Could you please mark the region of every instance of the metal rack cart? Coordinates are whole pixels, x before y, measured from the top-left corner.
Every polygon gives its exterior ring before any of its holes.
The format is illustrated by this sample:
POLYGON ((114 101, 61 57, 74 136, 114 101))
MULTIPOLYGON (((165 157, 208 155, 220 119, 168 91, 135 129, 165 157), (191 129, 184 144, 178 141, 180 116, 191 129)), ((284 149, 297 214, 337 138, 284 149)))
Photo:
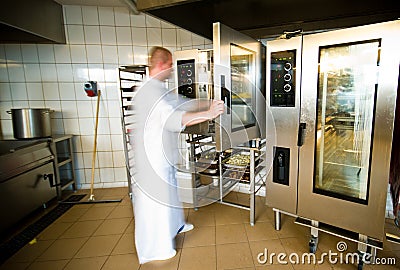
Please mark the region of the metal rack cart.
POLYGON ((134 169, 134 162, 131 144, 130 145, 131 137, 130 133, 133 128, 134 122, 134 107, 132 103, 132 100, 135 94, 135 92, 142 84, 142 83, 146 78, 148 74, 148 67, 145 65, 131 65, 129 66, 121 66, 119 69, 120 93, 121 103, 121 123, 123 135, 123 139, 125 156, 126 168, 128 180, 128 184, 129 194, 132 198, 132 186, 131 181, 134 174, 133 167, 134 169))
POLYGON ((190 145, 190 158, 194 168, 192 174, 193 188, 193 202, 195 210, 202 205, 216 201, 222 204, 239 208, 250 211, 250 223, 253 227, 255 223, 255 196, 265 184, 265 177, 266 177, 264 161, 265 147, 265 140, 261 140, 257 139, 222 152, 215 152, 215 144, 210 136, 196 135, 190 134, 188 142, 190 145), (234 189, 239 183, 243 183, 249 186, 250 201, 249 205, 245 205, 224 200, 224 197, 234 189), (245 157, 245 161, 240 164, 236 164, 232 162, 229 165, 229 161, 233 161, 237 157, 245 157), (211 166, 204 165, 200 164, 207 164, 211 166))

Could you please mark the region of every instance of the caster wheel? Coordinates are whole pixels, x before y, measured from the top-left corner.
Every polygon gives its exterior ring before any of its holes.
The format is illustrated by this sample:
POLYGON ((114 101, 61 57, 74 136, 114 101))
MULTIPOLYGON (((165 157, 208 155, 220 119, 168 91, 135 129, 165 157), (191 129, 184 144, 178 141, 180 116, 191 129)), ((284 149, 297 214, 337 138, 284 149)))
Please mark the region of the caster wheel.
POLYGON ((316 251, 317 248, 315 244, 311 244, 310 242, 309 247, 309 251, 310 253, 314 253, 315 255, 316 251))
POLYGON ((318 238, 314 237, 311 237, 310 241, 309 242, 309 249, 310 253, 316 253, 317 248, 318 244, 318 238))
POLYGON ((360 270, 364 269, 363 268, 363 264, 361 261, 358 265, 357 269, 360 270))

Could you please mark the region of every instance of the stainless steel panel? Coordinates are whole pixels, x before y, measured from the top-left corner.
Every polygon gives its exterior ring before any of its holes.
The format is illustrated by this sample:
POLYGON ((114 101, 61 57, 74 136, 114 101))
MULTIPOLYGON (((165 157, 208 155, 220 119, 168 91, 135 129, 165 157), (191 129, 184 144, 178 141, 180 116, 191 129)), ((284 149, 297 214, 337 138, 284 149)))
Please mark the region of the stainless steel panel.
POLYGON ((48 162, 47 164, 34 169, 22 174, 7 181, 0 183, 0 214, 2 222, 0 224, 0 232, 2 233, 16 223, 33 211, 55 197, 56 197, 56 188, 50 186, 49 180, 44 178, 44 174, 54 175, 53 164, 48 162))
MULTIPOLYGON (((187 97, 188 102, 197 98, 196 102, 189 102, 183 107, 188 110, 203 110, 205 107, 199 104, 209 104, 204 102, 213 98, 213 84, 212 73, 213 75, 212 66, 212 50, 202 50, 194 49, 192 50, 177 51, 173 53, 173 58, 175 74, 176 91, 182 95, 187 97), (179 66, 177 65, 183 61, 193 61, 194 65, 190 71, 191 73, 189 78, 186 73, 188 67, 179 66), (190 86, 191 91, 189 93, 188 90, 190 86), (201 98, 202 102, 197 103, 201 98), (188 80, 190 80, 190 84, 188 80)), ((212 121, 206 121, 192 126, 186 127, 184 131, 185 133, 194 134, 201 134, 206 135, 213 131, 212 128, 212 121)))
POLYGON ((223 115, 216 120, 216 143, 217 151, 223 151, 239 144, 261 136, 260 126, 263 129, 265 121, 265 104, 259 90, 261 86, 261 43, 226 26, 220 23, 213 23, 213 41, 214 63, 214 93, 215 99, 224 100, 226 95, 226 109, 223 115), (231 91, 233 86, 231 78, 232 70, 232 63, 231 59, 233 47, 239 47, 243 50, 248 51, 251 55, 252 62, 249 66, 249 71, 250 77, 246 79, 254 86, 255 93, 250 97, 252 110, 259 124, 254 126, 247 127, 239 130, 232 130, 232 122, 241 122, 241 116, 235 113, 228 108, 231 101, 231 91))
POLYGON ((342 228, 357 232, 382 241, 384 236, 384 223, 392 134, 398 77, 400 53, 398 49, 400 45, 400 21, 385 23, 304 36, 303 53, 301 116, 300 122, 307 123, 306 134, 304 145, 300 148, 299 169, 298 215, 342 228), (314 153, 316 142, 317 91, 319 54, 319 47, 324 46, 372 40, 381 38, 380 65, 376 73, 377 89, 375 120, 373 130, 372 150, 370 164, 369 187, 369 196, 366 204, 320 194, 313 192, 314 164, 316 158, 314 153))
POLYGON ((52 161, 54 157, 49 147, 49 142, 41 140, 18 141, 16 140, 5 140, 0 142, 0 182, 6 181, 10 178, 34 168, 39 166, 44 163, 52 161))
POLYGON ((297 205, 298 153, 297 139, 299 125, 300 105, 300 93, 301 71, 301 55, 302 37, 295 37, 290 39, 282 39, 267 42, 267 55, 266 59, 267 81, 267 92, 266 99, 267 109, 266 113, 267 137, 267 156, 268 168, 271 168, 267 177, 266 202, 269 206, 291 213, 295 214, 297 210, 297 205), (295 62, 296 64, 295 69, 296 73, 294 94, 295 92, 295 106, 291 107, 287 107, 271 106, 271 85, 272 81, 271 74, 271 54, 277 52, 290 51, 295 49, 296 55, 295 62), (282 184, 273 182, 273 174, 274 174, 272 162, 274 158, 274 147, 282 147, 290 149, 289 172, 289 185, 282 184))

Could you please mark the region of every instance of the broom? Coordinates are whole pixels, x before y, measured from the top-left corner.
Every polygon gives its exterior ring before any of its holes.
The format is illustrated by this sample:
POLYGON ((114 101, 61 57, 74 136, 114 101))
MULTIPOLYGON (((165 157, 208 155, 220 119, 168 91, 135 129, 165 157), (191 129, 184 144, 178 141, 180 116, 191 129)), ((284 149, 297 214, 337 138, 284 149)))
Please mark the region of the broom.
POLYGON ((92 159, 91 177, 90 192, 90 196, 88 200, 89 201, 83 201, 73 202, 63 201, 60 203, 73 204, 81 204, 102 203, 110 203, 121 202, 122 200, 123 199, 111 200, 100 200, 96 201, 94 195, 94 182, 95 168, 95 164, 97 148, 97 136, 98 124, 99 106, 100 102, 101 92, 100 90, 93 90, 91 91, 87 91, 89 97, 92 97, 97 96, 96 116, 95 121, 95 126, 94 143, 92 159))

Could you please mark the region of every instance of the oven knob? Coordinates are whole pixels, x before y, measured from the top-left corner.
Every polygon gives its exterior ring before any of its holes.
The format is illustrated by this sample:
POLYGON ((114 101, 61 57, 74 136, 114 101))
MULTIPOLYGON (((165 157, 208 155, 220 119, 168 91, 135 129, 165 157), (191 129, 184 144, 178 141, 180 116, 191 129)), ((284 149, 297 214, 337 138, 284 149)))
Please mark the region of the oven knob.
POLYGON ((291 80, 291 78, 292 78, 290 74, 286 73, 288 74, 285 74, 283 78, 285 82, 286 81, 287 82, 291 80))
POLYGON ((287 62, 284 64, 284 69, 287 71, 291 70, 292 66, 291 63, 287 62))
POLYGON ((289 84, 285 84, 283 90, 286 92, 290 92, 291 90, 291 85, 289 84))
POLYGON ((192 84, 192 79, 190 78, 187 79, 187 84, 192 84))
POLYGON ((192 74, 192 72, 189 68, 187 71, 187 76, 191 76, 192 74))
POLYGON ((187 93, 190 94, 193 92, 192 89, 193 91, 192 87, 187 87, 187 93))

